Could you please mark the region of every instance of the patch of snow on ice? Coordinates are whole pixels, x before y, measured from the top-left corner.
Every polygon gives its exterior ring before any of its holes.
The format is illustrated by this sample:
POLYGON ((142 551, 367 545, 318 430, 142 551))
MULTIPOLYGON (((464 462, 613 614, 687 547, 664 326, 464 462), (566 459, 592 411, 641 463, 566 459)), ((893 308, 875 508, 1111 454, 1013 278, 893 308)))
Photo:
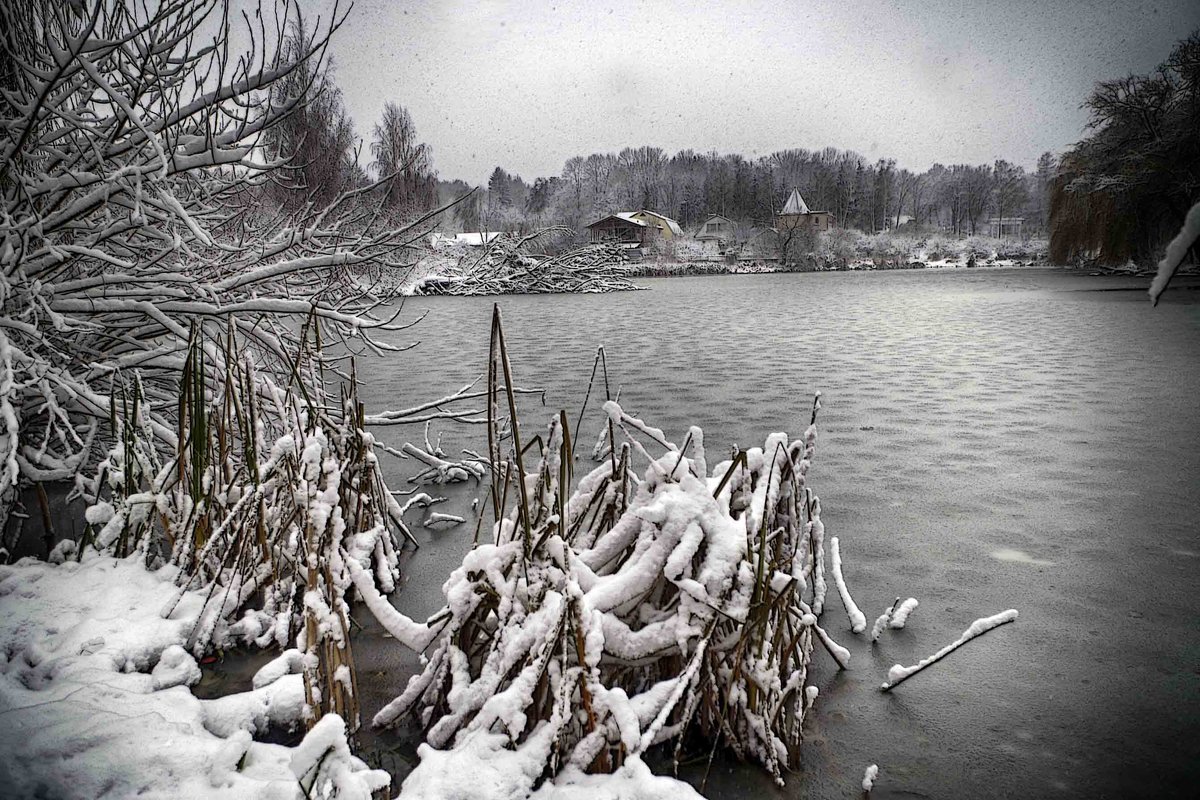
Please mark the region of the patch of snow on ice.
POLYGON ((1053 566, 1054 562, 1047 560, 1038 559, 1023 551, 1014 549, 1003 548, 994 551, 989 554, 992 558, 1000 561, 1012 563, 1021 563, 1036 566, 1053 566))

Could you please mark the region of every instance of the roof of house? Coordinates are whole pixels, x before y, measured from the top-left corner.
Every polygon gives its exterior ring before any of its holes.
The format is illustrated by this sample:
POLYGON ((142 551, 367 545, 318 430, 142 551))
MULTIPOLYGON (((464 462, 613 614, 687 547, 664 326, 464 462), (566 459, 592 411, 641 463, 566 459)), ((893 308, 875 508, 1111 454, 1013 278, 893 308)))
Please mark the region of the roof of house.
POLYGON ((663 221, 672 232, 676 235, 683 236, 682 229, 676 221, 662 214, 644 209, 632 213, 652 216, 663 221))
POLYGON ((799 191, 794 189, 784 207, 779 213, 781 215, 798 215, 809 214, 810 210, 800 194, 799 191))
POLYGON ((628 223, 642 227, 648 227, 647 223, 641 220, 634 218, 634 214, 639 212, 617 212, 608 215, 594 222, 587 225, 588 228, 598 225, 610 219, 616 218, 628 223))
POLYGON ((733 223, 733 220, 729 218, 719 214, 711 214, 703 220, 702 225, 705 225, 709 222, 715 220, 723 220, 727 222, 733 223))

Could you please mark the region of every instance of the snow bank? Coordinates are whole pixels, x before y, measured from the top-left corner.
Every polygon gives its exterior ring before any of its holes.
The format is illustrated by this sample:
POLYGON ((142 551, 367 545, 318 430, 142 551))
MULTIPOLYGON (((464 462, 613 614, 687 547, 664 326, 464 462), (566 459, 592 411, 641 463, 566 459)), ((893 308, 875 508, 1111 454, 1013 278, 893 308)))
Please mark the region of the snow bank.
MULTIPOLYGON (((170 566, 150 573, 136 556, 125 560, 86 553, 82 562, 54 565, 29 559, 0 568, 0 753, 0 783, 6 797, 48 796, 66 800, 103 797, 187 798, 197 800, 237 797, 298 800, 306 795, 291 768, 295 748, 252 741, 251 733, 271 723, 297 725, 304 696, 299 676, 283 674, 256 690, 211 701, 198 700, 185 688, 200 676, 195 660, 184 647, 205 603, 202 593, 189 591, 180 596, 170 566), (174 607, 166 619, 159 611, 174 607)), ((304 786, 315 784, 311 797, 369 798, 372 790, 387 785, 388 775, 368 768, 346 750, 344 734, 332 737, 334 751, 304 786)), ((301 746, 320 730, 325 744, 330 740, 328 715, 301 746)))
POLYGON ((612 774, 589 774, 571 766, 552 780, 544 782, 535 792, 531 786, 541 775, 541 765, 532 761, 522 752, 508 749, 508 737, 498 734, 474 733, 449 751, 437 750, 427 745, 419 746, 420 765, 405 780, 398 800, 511 800, 516 797, 540 800, 704 800, 689 784, 667 777, 654 775, 639 757, 631 757, 612 774))

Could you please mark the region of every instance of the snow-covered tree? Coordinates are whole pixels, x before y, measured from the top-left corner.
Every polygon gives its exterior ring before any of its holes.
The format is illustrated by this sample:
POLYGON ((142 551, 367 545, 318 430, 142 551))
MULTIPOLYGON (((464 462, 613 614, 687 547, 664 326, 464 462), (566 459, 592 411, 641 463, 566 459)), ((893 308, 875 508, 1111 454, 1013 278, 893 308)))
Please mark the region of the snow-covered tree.
POLYGON ((7 519, 19 482, 68 478, 86 469, 109 436, 111 386, 136 373, 149 425, 168 447, 179 435, 174 419, 182 369, 194 337, 208 341, 205 364, 213 382, 224 372, 225 357, 211 341, 232 336, 263 372, 291 377, 303 318, 321 322, 326 342, 343 342, 352 352, 381 348, 370 333, 389 324, 374 312, 383 299, 363 290, 353 272, 406 268, 413 229, 385 227, 374 212, 371 186, 342 188, 323 204, 312 198, 289 209, 262 211, 260 187, 287 167, 294 154, 271 145, 273 133, 318 101, 303 84, 280 90, 299 74, 320 75, 326 44, 343 16, 337 9, 308 39, 286 39, 297 10, 285 4, 240 18, 222 0, 175 0, 158 4, 93 3, 48 4, 34 0, 16 0, 0 5, 0 62, 4 76, 0 120, 0 472, 0 524, 7 519), (234 37, 230 26, 244 18, 245 33, 234 37))

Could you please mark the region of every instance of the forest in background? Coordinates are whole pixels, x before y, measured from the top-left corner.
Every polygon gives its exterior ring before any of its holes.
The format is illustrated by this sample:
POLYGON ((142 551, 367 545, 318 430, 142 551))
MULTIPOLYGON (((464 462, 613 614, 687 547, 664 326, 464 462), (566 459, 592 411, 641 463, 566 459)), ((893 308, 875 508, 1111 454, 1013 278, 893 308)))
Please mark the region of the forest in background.
POLYGON ((790 190, 798 188, 813 211, 829 211, 836 227, 872 233, 898 228, 970 236, 988 232, 987 219, 1023 217, 1023 234, 1051 238, 1055 263, 1096 260, 1106 263, 1151 262, 1200 194, 1200 105, 1197 72, 1200 32, 1183 39, 1153 74, 1100 82, 1083 104, 1091 114, 1085 137, 1062 155, 1044 152, 1031 169, 1000 158, 989 164, 935 164, 921 173, 904 168, 888 157, 871 160, 851 150, 789 148, 759 158, 686 149, 674 154, 650 145, 568 158, 560 174, 528 180, 497 165, 484 186, 438 178, 431 146, 421 141, 413 118, 401 104, 389 102, 367 140, 370 162, 366 169, 331 69, 294 79, 317 85, 322 101, 312 113, 294 119, 281 143, 301 153, 292 181, 281 184, 285 196, 306 197, 369 181, 368 172, 389 180, 387 205, 397 213, 415 215, 453 202, 452 213, 442 217, 441 227, 459 231, 526 232, 560 225, 582 234, 585 225, 617 210, 650 209, 674 218, 688 231, 713 213, 729 217, 745 229, 770 225, 790 190))

